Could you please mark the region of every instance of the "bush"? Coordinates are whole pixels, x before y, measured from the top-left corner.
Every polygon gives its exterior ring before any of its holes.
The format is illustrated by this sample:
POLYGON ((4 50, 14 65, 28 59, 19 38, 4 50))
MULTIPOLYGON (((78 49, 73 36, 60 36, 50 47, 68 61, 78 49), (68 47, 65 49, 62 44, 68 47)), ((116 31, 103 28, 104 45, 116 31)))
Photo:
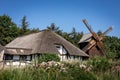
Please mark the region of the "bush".
POLYGON ((95 56, 94 58, 88 61, 88 64, 93 66, 93 70, 96 71, 107 71, 105 70, 109 69, 110 65, 108 59, 105 57, 99 57, 95 56))
POLYGON ((104 74, 100 80, 120 80, 120 78, 117 78, 116 76, 108 74, 104 74))
POLYGON ((65 67, 66 65, 68 75, 72 76, 71 77, 71 80, 98 80, 95 78, 97 77, 93 75, 93 74, 82 69, 80 67, 78 64, 73 64, 65 63, 65 67))
POLYGON ((38 63, 51 61, 60 61, 60 59, 58 55, 49 53, 44 54, 40 55, 40 57, 38 59, 38 63))

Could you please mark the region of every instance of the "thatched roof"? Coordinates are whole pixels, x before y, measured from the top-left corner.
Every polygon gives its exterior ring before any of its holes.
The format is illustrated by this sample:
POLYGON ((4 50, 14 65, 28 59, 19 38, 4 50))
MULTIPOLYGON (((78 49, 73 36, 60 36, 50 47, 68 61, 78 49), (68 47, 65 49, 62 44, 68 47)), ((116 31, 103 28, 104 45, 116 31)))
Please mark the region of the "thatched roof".
POLYGON ((0 52, 4 50, 6 50, 5 47, 4 48, 1 44, 0 47, 0 52))
POLYGON ((88 34, 84 34, 78 43, 89 42, 91 40, 92 36, 92 34, 90 33, 88 34))
POLYGON ((3 61, 3 54, 4 54, 3 50, 5 50, 5 46, 4 48, 1 44, 0 46, 0 62, 3 61))
POLYGON ((17 38, 8 44, 7 43, 6 47, 17 48, 21 48, 32 49, 32 53, 56 53, 60 54, 59 53, 55 45, 58 44, 63 46, 67 51, 70 55, 75 55, 84 56, 88 56, 88 55, 78 48, 76 47, 72 44, 66 40, 62 37, 55 33, 49 30, 45 30, 37 33, 35 33, 28 35, 20 37, 17 38))
POLYGON ((14 55, 12 54, 19 55, 28 55, 33 54, 32 51, 32 49, 22 48, 18 48, 6 47, 7 51, 6 50, 5 54, 14 55))

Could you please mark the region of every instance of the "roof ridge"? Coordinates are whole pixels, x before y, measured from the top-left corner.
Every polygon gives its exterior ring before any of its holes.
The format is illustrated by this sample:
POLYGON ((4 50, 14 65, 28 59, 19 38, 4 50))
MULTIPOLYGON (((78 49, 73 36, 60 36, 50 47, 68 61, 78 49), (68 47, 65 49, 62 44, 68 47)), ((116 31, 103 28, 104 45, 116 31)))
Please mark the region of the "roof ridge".
MULTIPOLYGON (((40 42, 37 46, 37 50, 39 48, 40 50, 42 46, 41 45, 44 39, 44 35, 45 37, 44 33, 46 32, 42 31, 42 35, 41 38, 43 39, 39 39, 40 41, 40 42), (40 49, 39 47, 40 44, 40 49)), ((39 35, 38 34, 38 36, 39 36, 39 35)))

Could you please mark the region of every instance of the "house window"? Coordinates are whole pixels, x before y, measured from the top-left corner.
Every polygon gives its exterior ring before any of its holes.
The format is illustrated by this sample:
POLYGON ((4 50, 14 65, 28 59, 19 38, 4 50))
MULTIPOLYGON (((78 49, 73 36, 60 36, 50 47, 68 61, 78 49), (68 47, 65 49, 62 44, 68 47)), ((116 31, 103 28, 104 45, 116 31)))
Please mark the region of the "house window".
POLYGON ((67 51, 63 48, 62 47, 63 51, 63 54, 67 54, 67 51))
POLYGON ((30 61, 31 60, 31 56, 29 55, 21 55, 20 58, 21 61, 30 61))
POLYGON ((25 61, 26 60, 26 56, 25 55, 21 55, 20 58, 20 60, 25 61))
POLYGON ((14 55, 13 58, 14 61, 19 61, 20 57, 19 55, 14 55))
POLYGON ((29 61, 31 60, 31 56, 27 56, 26 60, 29 61))
POLYGON ((60 45, 56 45, 56 47, 59 53, 62 54, 62 47, 60 45))
POLYGON ((71 59, 74 59, 74 56, 70 56, 71 59))
POLYGON ((75 59, 78 60, 79 60, 79 56, 75 56, 75 59))
POLYGON ((59 53, 62 54, 67 54, 67 52, 65 48, 61 45, 56 45, 56 47, 59 53))
POLYGON ((11 55, 5 55, 5 60, 12 60, 13 58, 13 56, 11 55))

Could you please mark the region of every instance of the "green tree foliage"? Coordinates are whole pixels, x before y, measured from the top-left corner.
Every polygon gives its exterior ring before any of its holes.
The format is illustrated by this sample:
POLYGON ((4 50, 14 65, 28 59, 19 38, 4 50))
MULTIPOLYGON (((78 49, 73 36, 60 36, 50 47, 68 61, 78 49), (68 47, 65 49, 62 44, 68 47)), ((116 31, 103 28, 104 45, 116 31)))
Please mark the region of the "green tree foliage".
POLYGON ((29 27, 29 22, 27 21, 27 17, 25 16, 24 15, 21 21, 20 36, 27 35, 33 33, 39 32, 40 31, 39 28, 35 28, 31 29, 29 27))
POLYGON ((66 40, 70 41, 70 35, 69 37, 70 34, 66 32, 63 32, 62 35, 66 40))
POLYGON ((38 29, 33 28, 35 29, 28 29, 28 22, 26 20, 26 16, 23 17, 21 25, 21 29, 20 27, 17 27, 17 26, 12 20, 9 16, 4 14, 5 15, 0 16, 0 43, 1 45, 5 45, 14 39, 19 36, 21 36, 25 34, 29 34, 34 32, 38 32, 41 31, 37 28, 38 29))
POLYGON ((22 35, 26 34, 29 30, 28 27, 29 25, 27 21, 26 20, 26 16, 23 16, 22 20, 21 21, 21 35, 22 35))
POLYGON ((106 52, 109 56, 109 58, 115 59, 113 58, 120 59, 120 39, 116 37, 113 37, 107 36, 105 37, 103 43, 104 41, 104 47, 106 51, 106 52))
POLYGON ((4 28, 8 28, 13 25, 15 24, 12 22, 12 20, 9 16, 4 14, 5 15, 0 16, 0 26, 4 28))
POLYGON ((31 33, 39 32, 40 31, 39 28, 32 28, 34 29, 30 30, 30 34, 31 33))
POLYGON ((56 54, 47 53, 45 54, 40 55, 40 57, 38 59, 38 63, 51 61, 60 61, 59 55, 58 57, 56 54))
MULTIPOLYGON (((120 59, 120 50, 119 52, 120 48, 120 39, 118 37, 112 36, 104 36, 103 34, 103 40, 104 46, 103 46, 105 51, 105 55, 106 54, 108 58, 115 59, 120 59)), ((100 30, 96 33, 101 36, 102 36, 102 32, 100 30)))
POLYGON ((15 23, 14 23, 10 17, 6 15, 2 15, 1 17, 0 15, 0 44, 4 45, 8 43, 14 39, 15 37, 19 36, 19 29, 15 23))
POLYGON ((47 29, 57 33, 57 34, 62 35, 62 30, 58 29, 60 28, 56 26, 55 23, 51 23, 51 25, 47 27, 47 29))
POLYGON ((102 31, 100 30, 96 33, 100 36, 102 35, 102 31))
POLYGON ((83 36, 83 32, 79 33, 81 32, 76 32, 76 30, 73 26, 72 32, 70 34, 71 43, 72 43, 77 46, 78 46, 78 43, 82 36, 83 36))
POLYGON ((73 27, 72 31, 70 33, 64 32, 63 31, 62 35, 65 39, 69 41, 73 44, 78 47, 79 46, 78 43, 81 38, 83 34, 83 32, 76 32, 76 29, 73 27))
POLYGON ((60 28, 56 26, 55 23, 51 23, 51 25, 46 28, 50 30, 52 30, 50 31, 57 32, 59 29, 60 28))

